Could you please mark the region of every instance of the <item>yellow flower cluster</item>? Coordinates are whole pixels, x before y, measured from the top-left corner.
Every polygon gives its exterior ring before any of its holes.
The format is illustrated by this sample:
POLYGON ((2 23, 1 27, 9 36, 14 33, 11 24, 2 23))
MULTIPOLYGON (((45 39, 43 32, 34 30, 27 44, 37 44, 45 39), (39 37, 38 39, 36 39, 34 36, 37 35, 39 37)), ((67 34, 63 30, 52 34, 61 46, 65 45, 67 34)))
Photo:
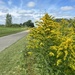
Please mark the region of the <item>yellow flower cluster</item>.
POLYGON ((56 57, 58 58, 63 55, 63 52, 59 51, 57 51, 57 56, 56 57))
POLYGON ((52 52, 49 53, 50 56, 54 56, 54 53, 52 52))
POLYGON ((53 30, 50 31, 53 33, 55 33, 55 31, 53 30))
MULTIPOLYGON (((33 29, 31 33, 30 32, 31 39, 30 37, 29 43, 27 47, 28 49, 32 51, 31 53, 29 50, 28 55, 32 55, 33 53, 37 54, 38 53, 42 55, 45 59, 45 60, 48 59, 50 59, 46 62, 52 65, 53 68, 55 63, 57 66, 58 66, 62 64, 64 66, 65 63, 66 65, 66 62, 69 62, 69 59, 73 57, 72 56, 74 57, 75 53, 75 44, 74 46, 75 42, 74 42, 75 40, 73 38, 74 35, 71 34, 74 33, 70 31, 73 29, 69 30, 69 28, 65 28, 65 25, 64 24, 66 24, 68 23, 64 20, 63 19, 61 23, 60 23, 54 22, 48 14, 47 14, 42 18, 40 19, 43 21, 39 22, 38 23, 38 27, 33 29), (66 31, 70 30, 69 31, 69 32, 66 31), (63 25, 59 25, 61 24, 63 25), (63 62, 64 60, 64 63, 63 62)), ((39 58, 40 60, 40 57, 36 57, 39 58)))
POLYGON ((62 60, 60 59, 58 60, 57 61, 57 66, 61 64, 62 62, 62 60))
POLYGON ((41 41, 40 46, 44 46, 44 45, 41 41))
POLYGON ((45 30, 46 32, 50 31, 50 28, 48 28, 45 30))
POLYGON ((28 52, 28 55, 32 55, 33 53, 32 52, 28 52))
POLYGON ((50 49, 53 50, 57 50, 57 46, 50 46, 50 49))
POLYGON ((70 38, 69 37, 66 41, 67 44, 71 44, 72 43, 72 39, 70 38))
POLYGON ((68 51, 67 50, 63 52, 65 53, 64 59, 65 61, 68 54, 68 51))

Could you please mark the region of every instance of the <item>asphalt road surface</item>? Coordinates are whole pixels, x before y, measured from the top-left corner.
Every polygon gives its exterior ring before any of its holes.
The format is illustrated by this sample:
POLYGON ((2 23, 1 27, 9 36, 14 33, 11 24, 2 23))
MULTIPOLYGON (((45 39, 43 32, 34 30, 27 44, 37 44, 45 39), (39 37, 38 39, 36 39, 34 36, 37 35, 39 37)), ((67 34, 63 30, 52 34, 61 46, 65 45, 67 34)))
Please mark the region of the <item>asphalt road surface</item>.
POLYGON ((0 52, 14 43, 20 39, 28 34, 29 30, 25 30, 27 31, 23 31, 15 34, 7 35, 9 36, 0 37, 0 52))

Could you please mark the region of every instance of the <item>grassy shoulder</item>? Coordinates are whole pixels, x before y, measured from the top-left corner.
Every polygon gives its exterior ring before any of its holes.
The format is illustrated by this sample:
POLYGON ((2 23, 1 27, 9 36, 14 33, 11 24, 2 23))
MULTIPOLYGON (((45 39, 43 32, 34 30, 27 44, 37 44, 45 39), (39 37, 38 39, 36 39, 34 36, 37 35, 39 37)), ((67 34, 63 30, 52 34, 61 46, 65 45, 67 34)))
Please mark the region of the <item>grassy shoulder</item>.
POLYGON ((26 30, 27 29, 29 28, 26 27, 15 27, 17 28, 13 27, 6 27, 0 26, 0 37, 4 36, 15 33, 26 30))
POLYGON ((20 66, 22 61, 21 61, 23 53, 22 55, 22 52, 25 48, 26 41, 26 37, 23 38, 12 45, 1 52, 0 53, 0 75, 24 75, 25 70, 24 72, 21 72, 24 70, 20 68, 22 67, 20 66))

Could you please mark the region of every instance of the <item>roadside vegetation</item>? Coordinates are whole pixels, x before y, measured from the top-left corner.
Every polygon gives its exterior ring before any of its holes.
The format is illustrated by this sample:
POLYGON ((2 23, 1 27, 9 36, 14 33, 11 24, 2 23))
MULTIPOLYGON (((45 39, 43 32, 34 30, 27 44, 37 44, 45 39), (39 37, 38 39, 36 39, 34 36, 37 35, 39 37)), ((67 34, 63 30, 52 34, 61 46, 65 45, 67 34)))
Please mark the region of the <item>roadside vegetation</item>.
POLYGON ((40 20, 36 22, 37 27, 36 28, 32 28, 28 36, 26 37, 25 37, 9 47, 0 53, 0 74, 3 75, 75 75, 75 19, 63 19, 59 20, 55 19, 51 16, 46 13, 40 20))
POLYGON ((26 48, 24 52, 24 60, 26 61, 24 65, 25 71, 26 69, 26 74, 24 75, 75 75, 75 19, 65 20, 67 19, 62 19, 58 22, 51 16, 50 16, 47 14, 45 14, 40 20, 35 23, 39 26, 37 28, 33 28, 30 34, 26 48))

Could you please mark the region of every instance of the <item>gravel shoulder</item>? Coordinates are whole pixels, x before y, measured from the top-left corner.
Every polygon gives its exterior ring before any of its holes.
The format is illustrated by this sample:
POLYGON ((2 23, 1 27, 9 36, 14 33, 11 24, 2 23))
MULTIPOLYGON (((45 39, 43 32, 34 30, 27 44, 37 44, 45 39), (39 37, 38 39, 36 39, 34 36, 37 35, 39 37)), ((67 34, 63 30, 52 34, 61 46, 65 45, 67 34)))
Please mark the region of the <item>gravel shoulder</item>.
POLYGON ((23 31, 15 34, 7 35, 9 36, 0 37, 0 52, 14 43, 20 39, 28 34, 29 30, 25 30, 27 31, 23 31))

